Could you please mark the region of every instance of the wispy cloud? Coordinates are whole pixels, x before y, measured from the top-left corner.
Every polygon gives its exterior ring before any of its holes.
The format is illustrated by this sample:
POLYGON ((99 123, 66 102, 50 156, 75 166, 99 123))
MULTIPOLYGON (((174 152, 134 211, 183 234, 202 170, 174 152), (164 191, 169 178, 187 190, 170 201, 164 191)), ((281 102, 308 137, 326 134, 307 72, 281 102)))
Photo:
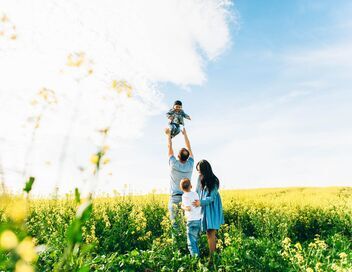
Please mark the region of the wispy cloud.
POLYGON ((349 102, 352 98, 350 90, 340 90, 331 95, 324 92, 308 93, 301 96, 289 95, 285 99, 270 97, 277 102, 268 103, 264 100, 257 100, 254 105, 241 109, 231 109, 225 114, 233 117, 222 121, 216 120, 209 121, 203 126, 198 126, 194 135, 201 138, 201 142, 196 144, 198 155, 211 161, 218 174, 221 178, 224 186, 228 188, 234 187, 241 188, 298 186, 320 186, 349 185, 352 177, 348 166, 352 149, 352 131, 349 125, 352 121, 352 114, 349 102))
POLYGON ((45 192, 52 187, 59 170, 60 151, 70 133, 67 149, 63 180, 76 182, 67 184, 66 189, 81 185, 81 176, 77 166, 89 166, 89 157, 101 140, 96 130, 112 125, 109 144, 112 148, 111 153, 118 152, 129 140, 139 137, 149 115, 159 113, 164 107, 158 83, 169 82, 180 85, 201 84, 207 79, 204 70, 207 62, 213 60, 226 49, 230 41, 228 8, 230 3, 224 0, 188 1, 165 0, 147 1, 40 1, 8 0, 1 3, 0 16, 6 15, 6 22, 0 26, 7 31, 16 29, 16 37, 0 36, 0 72, 1 76, 0 97, 2 104, 0 112, 4 140, 1 144, 2 161, 6 169, 13 170, 5 172, 7 181, 14 188, 19 188, 23 182, 20 176, 12 174, 23 166, 25 149, 30 145, 30 137, 34 123, 27 123, 28 118, 39 115, 38 109, 30 105, 31 101, 35 100, 40 89, 44 87, 54 90, 59 104, 51 106, 45 111, 33 145, 32 164, 32 174, 36 176, 39 184, 48 185, 36 187, 39 192, 45 192), (125 94, 116 95, 111 86, 113 80, 126 80, 133 89, 133 96, 130 100, 125 94), (77 69, 66 66, 68 54, 84 51, 86 67, 77 69), (112 124, 112 116, 117 108, 116 115, 112 124), (87 76, 91 68, 91 75, 87 76))
POLYGON ((299 52, 286 56, 287 63, 294 65, 304 65, 312 67, 317 67, 323 69, 328 67, 332 68, 338 66, 339 68, 343 68, 352 66, 352 43, 345 42, 342 44, 337 44, 324 47, 326 48, 321 48, 302 51, 304 52, 299 52))
POLYGON ((352 130, 350 126, 352 119, 351 103, 352 99, 352 79, 350 75, 352 60, 351 42, 332 42, 328 45, 306 48, 302 45, 293 52, 288 50, 286 54, 277 53, 269 57, 280 63, 282 68, 277 74, 274 81, 269 86, 259 87, 267 89, 265 96, 258 96, 236 108, 226 108, 219 116, 198 125, 194 135, 202 139, 197 147, 202 151, 201 155, 210 160, 213 164, 225 187, 249 188, 262 187, 303 186, 324 186, 343 185, 348 186, 352 177, 349 167, 352 144, 352 130))

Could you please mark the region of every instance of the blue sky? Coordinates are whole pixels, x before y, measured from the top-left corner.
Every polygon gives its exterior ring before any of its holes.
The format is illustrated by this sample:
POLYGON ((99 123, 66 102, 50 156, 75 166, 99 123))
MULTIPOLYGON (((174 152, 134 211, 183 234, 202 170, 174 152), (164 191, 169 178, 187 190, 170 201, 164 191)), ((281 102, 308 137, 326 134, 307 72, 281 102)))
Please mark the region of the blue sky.
MULTIPOLYGON (((163 130, 167 123, 165 113, 175 100, 182 100, 185 112, 192 116, 192 121, 186 123, 196 160, 209 159, 224 188, 247 188, 301 186, 330 186, 351 185, 352 124, 352 80, 350 74, 352 66, 352 4, 348 1, 282 1, 238 0, 228 9, 230 19, 219 4, 222 0, 188 1, 181 5, 176 0, 148 2, 103 2, 89 1, 74 4, 70 0, 43 2, 34 8, 36 20, 30 20, 24 10, 34 7, 32 2, 23 0, 4 1, 3 11, 11 20, 0 25, 5 34, 0 52, 0 73, 9 73, 0 86, 0 95, 4 105, 0 108, 4 132, 0 137, 1 156, 6 182, 13 190, 20 190, 23 180, 20 175, 32 130, 31 120, 39 111, 29 106, 41 86, 46 86, 57 94, 59 103, 45 113, 32 151, 30 164, 31 174, 38 177, 34 193, 47 194, 55 187, 59 172, 63 169, 59 186, 62 193, 72 190, 76 187, 83 189, 93 185, 98 192, 111 192, 115 189, 122 191, 126 183, 134 193, 144 193, 155 189, 166 192, 169 186, 166 140, 163 130), (101 141, 96 132, 109 122, 115 103, 121 105, 109 139, 111 163, 103 168, 98 185, 93 183, 89 158, 101 141), (111 90, 111 80, 120 78, 129 81, 138 92, 132 100, 121 94, 117 97, 111 90), (81 97, 75 122, 70 132, 70 139, 64 162, 60 161, 63 139, 72 118, 77 97, 81 97), (86 52, 83 66, 76 70, 64 66, 68 53, 86 52), (13 32, 12 22, 19 32, 17 40, 6 39, 13 32), (95 71, 91 77, 76 81, 91 67, 95 71)), ((175 152, 184 145, 180 134, 174 141, 175 152)))
MULTIPOLYGON (((232 12, 239 16, 231 28, 232 44, 217 60, 208 64, 206 69, 207 81, 204 85, 184 88, 168 84, 163 86, 166 104, 171 105, 174 100, 181 99, 184 103, 184 108, 194 119, 187 123, 197 159, 206 158, 215 165, 214 170, 220 172, 226 188, 278 187, 285 186, 320 186, 349 185, 352 177, 348 169, 350 160, 351 142, 348 138, 351 134, 351 79, 346 71, 352 65, 343 61, 344 55, 351 60, 352 6, 346 1, 239 1, 235 2, 232 12), (322 54, 321 58, 309 59, 310 54, 322 54), (249 156, 237 167, 235 162, 240 162, 245 154, 249 156), (230 144, 237 139, 242 147, 230 144), (224 151, 224 145, 229 145, 229 149, 224 151), (204 141, 198 137, 205 137, 204 141)), ((160 152, 166 153, 163 138, 159 133, 165 122, 164 115, 151 117, 141 143, 144 147, 151 143, 160 142, 161 146, 152 145, 147 150, 147 155, 160 161, 160 152)), ((177 141, 179 148, 183 142, 177 141)))

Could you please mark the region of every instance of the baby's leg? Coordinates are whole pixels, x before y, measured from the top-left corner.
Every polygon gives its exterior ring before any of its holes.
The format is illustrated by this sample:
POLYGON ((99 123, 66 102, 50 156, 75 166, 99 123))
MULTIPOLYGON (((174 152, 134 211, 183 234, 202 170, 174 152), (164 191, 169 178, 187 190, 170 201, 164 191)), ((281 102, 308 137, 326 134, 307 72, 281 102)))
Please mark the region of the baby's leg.
POLYGON ((165 134, 170 134, 171 137, 174 137, 172 136, 174 128, 174 127, 172 123, 169 123, 169 126, 166 128, 165 128, 164 132, 165 130, 165 134))
POLYGON ((166 135, 171 134, 171 132, 170 128, 165 128, 165 131, 164 129, 165 134, 168 134, 166 135))
POLYGON ((172 138, 174 136, 172 136, 174 129, 175 131, 175 124, 173 123, 169 123, 168 128, 165 128, 165 134, 169 134, 169 132, 172 138))
POLYGON ((171 131, 171 136, 172 138, 176 136, 180 133, 181 129, 180 130, 180 125, 173 123, 172 122, 173 128, 171 131))

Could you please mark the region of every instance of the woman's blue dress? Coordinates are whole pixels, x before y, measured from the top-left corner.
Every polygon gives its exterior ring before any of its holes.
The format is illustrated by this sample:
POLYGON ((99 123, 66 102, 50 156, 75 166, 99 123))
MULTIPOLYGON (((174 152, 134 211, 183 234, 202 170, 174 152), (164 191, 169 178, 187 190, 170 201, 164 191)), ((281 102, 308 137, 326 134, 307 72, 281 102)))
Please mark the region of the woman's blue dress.
POLYGON ((224 225, 224 219, 222 203, 220 195, 217 186, 209 193, 207 188, 202 189, 200 183, 200 179, 199 177, 197 187, 197 192, 199 195, 200 199, 202 219, 201 220, 202 231, 213 229, 218 230, 223 223, 224 225))

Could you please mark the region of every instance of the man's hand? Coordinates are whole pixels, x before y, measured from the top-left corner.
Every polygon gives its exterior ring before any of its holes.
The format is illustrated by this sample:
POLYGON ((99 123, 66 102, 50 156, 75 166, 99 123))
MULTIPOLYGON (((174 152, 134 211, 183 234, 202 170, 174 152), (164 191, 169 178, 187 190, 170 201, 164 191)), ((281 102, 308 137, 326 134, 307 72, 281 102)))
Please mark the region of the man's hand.
POLYGON ((192 202, 192 205, 196 207, 199 207, 200 205, 200 200, 194 200, 196 201, 192 202))

